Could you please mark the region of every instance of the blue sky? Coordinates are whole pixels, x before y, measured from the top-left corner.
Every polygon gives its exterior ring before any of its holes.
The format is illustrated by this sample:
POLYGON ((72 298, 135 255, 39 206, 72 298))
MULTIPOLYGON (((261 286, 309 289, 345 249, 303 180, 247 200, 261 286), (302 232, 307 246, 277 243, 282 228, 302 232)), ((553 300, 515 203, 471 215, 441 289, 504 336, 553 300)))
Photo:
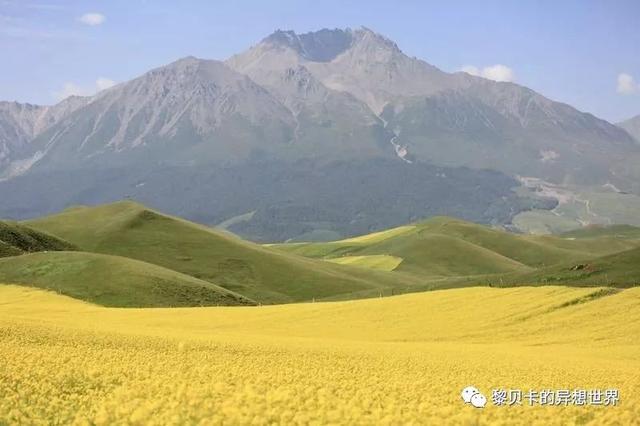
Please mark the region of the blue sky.
POLYGON ((489 1, 347 1, 289 1, 214 1, 114 0, 110 1, 0 0, 0 99, 49 104, 70 93, 90 93, 111 83, 128 80, 152 68, 188 55, 214 59, 224 59, 251 46, 276 29, 291 29, 302 32, 324 28, 368 26, 394 40, 406 54, 418 57, 446 71, 455 71, 471 66, 491 77, 494 64, 508 68, 515 82, 530 87, 555 100, 562 101, 606 119, 616 121, 640 114, 640 0, 580 1, 489 1))

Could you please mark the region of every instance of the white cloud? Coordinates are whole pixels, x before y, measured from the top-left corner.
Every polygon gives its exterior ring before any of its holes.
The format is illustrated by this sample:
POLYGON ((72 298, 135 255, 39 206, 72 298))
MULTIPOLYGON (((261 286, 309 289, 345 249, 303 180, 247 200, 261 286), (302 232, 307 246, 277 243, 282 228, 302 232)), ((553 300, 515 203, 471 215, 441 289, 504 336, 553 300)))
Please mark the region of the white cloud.
POLYGON ((87 13, 78 18, 78 21, 84 24, 92 26, 96 26, 101 24, 107 19, 104 15, 100 13, 93 12, 91 13, 87 13))
POLYGON ((515 77, 512 69, 504 65, 497 64, 492 66, 486 67, 483 70, 483 76, 486 78, 497 81, 509 82, 514 81, 515 77))
POLYGON ((511 82, 515 80, 515 75, 512 69, 504 65, 500 64, 496 64, 494 65, 485 67, 481 69, 477 67, 472 65, 468 65, 461 68, 461 72, 462 71, 474 76, 477 76, 496 81, 503 82, 511 82))
POLYGON ((628 95, 638 93, 640 93, 640 84, 638 84, 630 74, 624 73, 620 73, 617 78, 617 91, 619 94, 628 95))
POLYGON ((98 92, 109 88, 115 85, 117 83, 109 78, 99 77, 92 86, 82 86, 71 82, 67 82, 64 84, 62 89, 53 93, 54 98, 59 101, 65 99, 70 96, 91 96, 98 92))

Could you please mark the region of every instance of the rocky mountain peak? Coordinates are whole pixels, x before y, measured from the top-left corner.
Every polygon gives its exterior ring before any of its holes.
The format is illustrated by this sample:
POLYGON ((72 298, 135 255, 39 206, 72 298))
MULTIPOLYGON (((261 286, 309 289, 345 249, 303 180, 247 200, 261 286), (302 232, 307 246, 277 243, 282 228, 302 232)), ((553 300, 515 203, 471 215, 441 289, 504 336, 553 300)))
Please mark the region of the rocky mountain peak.
POLYGON ((265 44, 290 48, 307 60, 317 62, 329 62, 346 50, 352 45, 354 34, 350 29, 321 29, 321 30, 302 34, 298 34, 293 31, 286 31, 278 30, 263 40, 265 44))
POLYGON ((144 74, 141 78, 166 78, 172 76, 183 79, 189 78, 190 79, 213 74, 222 75, 232 73, 222 62, 214 60, 208 60, 197 58, 193 56, 188 56, 177 60, 167 65, 156 68, 144 74))
POLYGON ((364 26, 353 32, 354 38, 359 45, 371 49, 381 49, 397 53, 402 53, 400 49, 394 41, 364 26))
POLYGON ((352 47, 361 51, 383 52, 398 54, 402 53, 396 43, 380 34, 366 27, 360 27, 359 29, 353 30, 349 28, 343 29, 322 29, 317 31, 300 34, 290 30, 277 30, 262 41, 262 46, 291 49, 305 60, 313 62, 329 62, 352 47))

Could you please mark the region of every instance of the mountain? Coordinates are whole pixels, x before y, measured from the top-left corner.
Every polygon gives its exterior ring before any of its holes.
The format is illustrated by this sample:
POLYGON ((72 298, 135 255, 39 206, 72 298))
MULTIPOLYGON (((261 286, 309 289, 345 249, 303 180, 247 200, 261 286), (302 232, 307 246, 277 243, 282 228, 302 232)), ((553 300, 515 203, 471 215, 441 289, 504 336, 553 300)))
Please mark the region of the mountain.
POLYGON ((640 115, 636 116, 617 124, 619 127, 625 130, 640 144, 640 115))
MULTIPOLYGON (((299 36, 292 32, 279 31, 268 37, 257 47, 226 61, 229 66, 246 75, 266 88, 283 102, 292 112, 296 119, 298 143, 303 143, 311 136, 316 135, 316 141, 309 142, 324 144, 334 140, 336 144, 351 147, 359 152, 360 157, 367 154, 373 148, 365 145, 363 141, 375 139, 379 144, 387 144, 393 135, 384 130, 384 123, 366 104, 347 91, 335 90, 325 85, 302 63, 304 58, 311 60, 327 60, 334 55, 335 51, 347 46, 350 40, 350 33, 336 31, 322 30, 316 33, 311 33, 299 36)), ((388 146, 382 146, 382 151, 388 155, 391 151, 388 146)), ((330 149, 340 148, 335 146, 330 149)))
POLYGON ((22 104, 15 102, 0 102, 0 178, 6 178, 21 174, 28 169, 44 155, 43 151, 38 151, 31 142, 36 136, 57 123, 88 102, 88 98, 72 96, 53 106, 41 106, 29 104, 22 104))
POLYGON ((459 84, 460 76, 452 76, 424 62, 408 57, 390 40, 365 28, 357 30, 321 30, 317 32, 298 35, 292 31, 278 31, 267 37, 260 43, 247 51, 229 59, 228 63, 235 68, 251 75, 275 69, 292 68, 298 65, 303 65, 325 85, 334 90, 350 93, 367 104, 375 114, 379 114, 385 105, 397 96, 409 96, 435 93, 439 91, 454 88, 459 84))
POLYGON ((0 217, 21 219, 52 213, 72 204, 98 204, 130 197, 156 208, 206 224, 223 224, 228 230, 257 241, 273 241, 341 238, 388 228, 435 215, 449 215, 484 223, 508 225, 522 212, 552 209, 565 201, 557 192, 520 187, 534 180, 578 193, 583 187, 614 187, 621 206, 630 206, 640 199, 640 148, 625 130, 513 83, 497 82, 461 73, 447 73, 426 62, 406 55, 394 42, 366 28, 325 30, 302 34, 278 30, 254 46, 224 62, 187 57, 87 98, 71 98, 54 107, 8 106, 0 117, 0 188, 0 217))
POLYGON ((101 93, 73 115, 72 119, 55 125, 35 138, 32 144, 47 150, 46 160, 35 165, 34 170, 67 170, 76 168, 99 167, 113 168, 118 165, 131 165, 154 162, 168 164, 223 163, 271 152, 290 143, 292 122, 289 112, 265 90, 245 76, 235 72, 218 61, 209 61, 188 57, 147 73, 129 82, 121 84, 101 93))
POLYGON ((442 165, 497 169, 509 175, 538 176, 557 183, 594 184, 610 182, 624 188, 631 188, 631 182, 614 169, 615 165, 627 161, 629 154, 640 159, 640 151, 627 134, 608 122, 546 98, 527 88, 509 82, 496 82, 462 73, 446 73, 423 61, 405 55, 394 42, 366 28, 355 30, 327 30, 299 35, 290 31, 278 31, 247 51, 231 58, 228 64, 259 82, 269 83, 274 72, 286 72, 303 67, 327 88, 351 94, 368 105, 397 137, 394 142, 402 147, 403 156, 442 165))
POLYGON ((609 123, 578 111, 568 106, 550 101, 530 90, 510 83, 499 83, 477 79, 468 89, 442 92, 429 97, 415 97, 397 101, 386 107, 381 116, 398 132, 398 139, 415 157, 438 164, 496 169, 510 175, 539 177, 559 184, 596 185, 610 182, 626 190, 633 190, 634 178, 628 175, 620 175, 616 165, 626 162, 630 156, 638 159, 638 149, 627 135, 609 123))
POLYGON ((0 185, 0 194, 6 202, 0 208, 0 215, 21 218, 56 212, 71 204, 97 204, 131 197, 168 212, 212 225, 253 211, 252 220, 233 225, 230 230, 259 241, 279 241, 324 231, 340 236, 361 233, 417 219, 426 214, 449 214, 483 222, 506 222, 517 212, 546 203, 525 199, 510 190, 519 184, 513 178, 491 171, 417 164, 410 168, 398 158, 382 120, 354 96, 328 89, 302 68, 282 72, 261 80, 265 87, 220 62, 186 58, 98 94, 70 116, 40 133, 29 145, 47 154, 26 173, 0 185), (376 207, 381 204, 389 205, 389 211, 382 215, 376 207))
POLYGON ((215 166, 204 165, 174 166, 158 164, 87 169, 29 173, 0 184, 0 216, 12 218, 30 218, 43 214, 52 214, 74 204, 93 205, 125 199, 135 200, 157 209, 201 223, 214 225, 225 221, 227 230, 258 242, 275 242, 293 239, 321 238, 330 240, 391 227, 434 215, 453 215, 471 221, 485 223, 508 223, 514 215, 533 208, 548 209, 556 205, 555 201, 521 196, 512 190, 519 185, 517 180, 496 171, 441 167, 421 163, 407 164, 397 159, 346 160, 325 163, 312 160, 286 161, 249 161, 243 164, 215 166))

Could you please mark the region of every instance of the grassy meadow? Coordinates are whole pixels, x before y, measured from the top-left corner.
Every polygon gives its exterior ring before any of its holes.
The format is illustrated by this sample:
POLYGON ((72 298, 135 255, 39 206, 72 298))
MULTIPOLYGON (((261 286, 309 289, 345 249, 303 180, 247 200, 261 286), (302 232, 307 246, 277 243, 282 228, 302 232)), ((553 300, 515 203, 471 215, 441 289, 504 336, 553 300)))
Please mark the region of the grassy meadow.
POLYGON ((5 281, 30 286, 45 288, 55 292, 104 306, 125 307, 159 307, 235 305, 255 304, 254 301, 211 283, 197 278, 155 265, 123 257, 81 252, 56 251, 33 253, 13 258, 0 258, 0 277, 5 281))
POLYGON ((92 208, 82 207, 69 209, 57 215, 27 222, 26 225, 39 231, 54 234, 74 244, 84 251, 128 258, 163 267, 216 285, 262 304, 285 303, 335 297, 348 297, 353 293, 370 292, 377 295, 380 289, 421 284, 419 278, 410 276, 398 277, 372 270, 353 269, 288 253, 242 240, 227 233, 160 213, 133 202, 122 202, 92 208))

